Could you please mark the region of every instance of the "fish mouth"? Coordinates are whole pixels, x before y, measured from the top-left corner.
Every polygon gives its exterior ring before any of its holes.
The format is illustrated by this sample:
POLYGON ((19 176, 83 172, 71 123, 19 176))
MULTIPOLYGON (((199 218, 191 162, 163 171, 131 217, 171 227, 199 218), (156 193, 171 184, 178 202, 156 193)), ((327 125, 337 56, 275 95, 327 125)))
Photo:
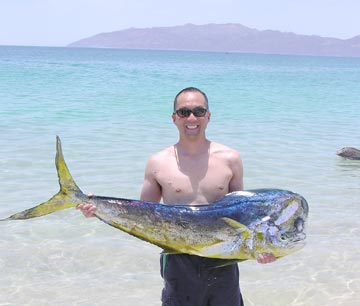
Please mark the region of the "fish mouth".
POLYGON ((287 233, 282 234, 280 240, 288 244, 296 244, 304 242, 304 241, 306 238, 306 234, 302 232, 294 234, 290 233, 285 234, 287 233))
POLYGON ((290 248, 294 250, 294 251, 298 250, 302 248, 306 245, 306 241, 301 239, 297 239, 299 240, 295 240, 290 243, 290 248))
POLYGON ((289 250, 284 252, 287 254, 292 253, 297 251, 301 249, 306 245, 306 241, 305 240, 306 236, 305 234, 302 234, 290 237, 289 237, 280 241, 280 249, 289 250))
POLYGON ((302 233, 300 234, 299 234, 295 236, 288 239, 287 240, 287 244, 289 244, 297 247, 298 246, 305 245, 305 242, 306 234, 302 233))
POLYGON ((306 235, 300 237, 296 237, 290 240, 291 243, 297 244, 301 243, 305 243, 305 241, 306 235))

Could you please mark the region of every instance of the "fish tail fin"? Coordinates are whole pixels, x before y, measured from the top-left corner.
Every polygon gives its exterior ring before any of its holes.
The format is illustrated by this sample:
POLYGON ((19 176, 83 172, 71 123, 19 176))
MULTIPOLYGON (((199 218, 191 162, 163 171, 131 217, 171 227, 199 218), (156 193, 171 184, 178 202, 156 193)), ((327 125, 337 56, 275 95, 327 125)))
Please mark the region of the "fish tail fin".
POLYGON ((73 179, 66 165, 62 151, 60 138, 57 135, 56 142, 56 151, 57 151, 55 160, 59 181, 60 191, 47 201, 38 205, 34 207, 15 214, 7 218, 0 221, 26 219, 38 217, 52 213, 56 211, 62 210, 68 208, 74 207, 83 202, 86 201, 86 195, 82 193, 82 192, 73 179))

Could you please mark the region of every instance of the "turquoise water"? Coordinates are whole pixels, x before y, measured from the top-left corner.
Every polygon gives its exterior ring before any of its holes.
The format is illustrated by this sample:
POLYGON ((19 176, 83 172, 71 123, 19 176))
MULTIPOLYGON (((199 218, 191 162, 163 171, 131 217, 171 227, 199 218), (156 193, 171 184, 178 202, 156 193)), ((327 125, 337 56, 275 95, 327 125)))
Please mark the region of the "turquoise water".
MULTIPOLYGON (((112 196, 138 198, 142 182, 144 166, 149 155, 177 141, 177 132, 171 121, 172 101, 177 92, 186 86, 196 86, 205 91, 209 98, 212 115, 208 130, 208 138, 238 149, 245 163, 245 189, 267 187, 289 189, 302 194, 309 202, 308 244, 303 250, 269 265, 260 265, 254 262, 241 263, 241 285, 246 305, 358 305, 360 301, 360 239, 360 161, 348 161, 336 156, 335 151, 345 146, 360 147, 360 59, 216 53, 21 47, 0 47, 0 218, 44 201, 58 190, 54 161, 56 134, 61 137, 66 161, 76 181, 83 191, 112 196)), ((0 305, 154 305, 158 305, 162 285, 158 265, 159 249, 129 236, 93 219, 85 219, 76 210, 69 210, 38 219, 0 223, 0 305)))

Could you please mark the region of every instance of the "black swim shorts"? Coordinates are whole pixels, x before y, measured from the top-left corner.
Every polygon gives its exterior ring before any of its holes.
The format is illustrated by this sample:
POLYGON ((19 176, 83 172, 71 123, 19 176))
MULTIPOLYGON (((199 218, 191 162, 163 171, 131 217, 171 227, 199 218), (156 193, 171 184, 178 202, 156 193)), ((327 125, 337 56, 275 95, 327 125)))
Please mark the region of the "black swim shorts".
POLYGON ((164 280, 164 287, 162 293, 162 306, 243 306, 243 302, 239 285, 239 272, 237 263, 221 267, 213 268, 219 260, 184 254, 173 254, 169 255, 161 255, 160 262, 161 270, 161 274, 164 280))

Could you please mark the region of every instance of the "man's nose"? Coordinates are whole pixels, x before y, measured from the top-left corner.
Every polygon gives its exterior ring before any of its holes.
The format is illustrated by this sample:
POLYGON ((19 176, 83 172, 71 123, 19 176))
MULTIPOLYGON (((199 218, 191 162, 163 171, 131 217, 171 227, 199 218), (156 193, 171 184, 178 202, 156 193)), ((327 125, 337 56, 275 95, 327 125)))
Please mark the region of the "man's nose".
POLYGON ((186 119, 190 120, 189 119, 193 120, 197 120, 197 117, 191 112, 188 118, 186 119))

